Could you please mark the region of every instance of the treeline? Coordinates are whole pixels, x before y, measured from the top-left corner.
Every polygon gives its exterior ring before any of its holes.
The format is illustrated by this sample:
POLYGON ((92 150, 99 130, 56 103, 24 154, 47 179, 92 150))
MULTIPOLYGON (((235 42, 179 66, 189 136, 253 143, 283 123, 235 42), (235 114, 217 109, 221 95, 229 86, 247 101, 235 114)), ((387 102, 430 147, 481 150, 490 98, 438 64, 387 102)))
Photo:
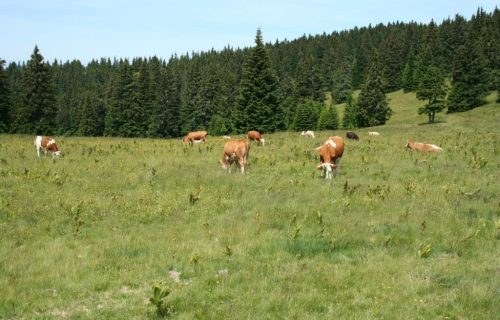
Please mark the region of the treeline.
POLYGON ((261 31, 257 30, 256 47, 240 49, 226 48, 222 50, 174 56, 166 60, 157 57, 113 60, 106 58, 92 61, 85 66, 79 60, 47 63, 36 46, 27 63, 0 63, 0 132, 97 136, 153 137, 178 137, 189 131, 204 129, 213 135, 244 132, 250 128, 263 131, 350 128, 383 124, 392 115, 385 99, 385 93, 397 90, 416 91, 418 98, 426 101, 426 106, 417 112, 429 115, 429 122, 433 121, 435 113, 445 109, 449 112, 465 111, 481 105, 486 94, 499 88, 500 13, 497 8, 490 14, 480 9, 468 20, 459 15, 441 22, 425 24, 396 22, 313 36, 304 36, 295 40, 263 44, 261 31), (328 96, 335 103, 347 103, 345 118, 339 120, 335 107, 324 103, 328 96), (352 99, 352 91, 362 89, 358 99, 352 99))

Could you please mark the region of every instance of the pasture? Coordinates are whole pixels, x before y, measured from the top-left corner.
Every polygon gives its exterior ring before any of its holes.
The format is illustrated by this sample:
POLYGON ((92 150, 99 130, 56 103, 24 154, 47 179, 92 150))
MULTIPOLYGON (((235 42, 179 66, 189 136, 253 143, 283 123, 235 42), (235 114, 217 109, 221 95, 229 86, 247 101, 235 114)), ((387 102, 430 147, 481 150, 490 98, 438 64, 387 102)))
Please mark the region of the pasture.
POLYGON ((180 139, 139 139, 55 137, 64 157, 55 161, 50 157, 37 159, 32 136, 0 135, 0 319, 155 319, 155 308, 149 301, 153 284, 171 291, 164 301, 169 307, 168 319, 492 319, 500 315, 500 108, 496 102, 463 114, 439 114, 435 125, 422 125, 426 117, 412 116, 404 108, 418 104, 413 95, 397 93, 390 96, 395 115, 386 126, 354 130, 361 141, 347 140, 340 175, 329 181, 319 178, 317 151, 312 150, 334 133, 345 137, 345 130, 317 132, 315 139, 300 136, 300 131, 265 135, 265 147, 252 142, 246 175, 225 173, 219 165, 224 139, 209 135, 207 143, 184 146, 180 139), (407 151, 404 147, 407 139, 440 145, 445 151, 439 154, 423 154, 407 151), (367 137, 372 129, 381 133, 379 137, 367 137))

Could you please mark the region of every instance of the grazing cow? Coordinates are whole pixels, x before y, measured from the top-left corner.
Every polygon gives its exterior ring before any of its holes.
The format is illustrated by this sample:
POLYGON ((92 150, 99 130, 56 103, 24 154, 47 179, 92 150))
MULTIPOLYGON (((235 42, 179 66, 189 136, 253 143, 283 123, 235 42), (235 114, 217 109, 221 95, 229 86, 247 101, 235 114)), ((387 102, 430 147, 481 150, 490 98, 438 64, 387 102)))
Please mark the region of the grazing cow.
POLYGON ((301 135, 304 136, 308 137, 315 138, 314 132, 310 130, 306 131, 302 131, 301 135))
POLYGON ((325 176, 326 179, 331 179, 333 169, 335 169, 335 175, 340 173, 340 161, 342 157, 344 150, 344 141, 342 137, 336 136, 332 136, 319 148, 320 158, 321 164, 316 168, 322 170, 322 175, 320 176, 325 176))
POLYGON ((347 131, 345 135, 347 138, 348 139, 355 140, 359 140, 359 138, 357 134, 351 131, 347 131))
POLYGON ((189 133, 183 138, 183 142, 189 144, 204 142, 206 141, 206 138, 208 134, 207 131, 195 131, 189 133))
POLYGON ((227 135, 225 135, 224 134, 223 139, 227 140, 231 139, 231 137, 227 135))
POLYGON ((262 145, 263 145, 265 144, 265 140, 258 131, 252 130, 253 131, 248 131, 247 136, 247 138, 251 141, 256 141, 262 145))
POLYGON ((37 156, 40 157, 40 150, 43 150, 46 156, 48 151, 52 153, 52 155, 53 159, 57 158, 61 155, 61 151, 59 151, 58 147, 54 139, 50 137, 44 136, 36 136, 34 143, 37 152, 37 156))
POLYGON ((371 136, 379 136, 380 134, 380 133, 372 131, 368 132, 368 135, 371 136))
POLYGON ((428 144, 416 142, 415 142, 411 139, 407 141, 406 148, 422 152, 440 152, 444 149, 436 145, 432 144, 428 144))
POLYGON ((222 158, 219 162, 223 169, 231 173, 231 166, 234 162, 238 162, 242 174, 244 173, 249 153, 250 148, 250 144, 245 140, 240 139, 238 140, 231 140, 225 143, 222 158))
POLYGON ((359 142, 359 138, 357 134, 351 131, 347 131, 346 136, 349 139, 354 140, 358 140, 359 142))

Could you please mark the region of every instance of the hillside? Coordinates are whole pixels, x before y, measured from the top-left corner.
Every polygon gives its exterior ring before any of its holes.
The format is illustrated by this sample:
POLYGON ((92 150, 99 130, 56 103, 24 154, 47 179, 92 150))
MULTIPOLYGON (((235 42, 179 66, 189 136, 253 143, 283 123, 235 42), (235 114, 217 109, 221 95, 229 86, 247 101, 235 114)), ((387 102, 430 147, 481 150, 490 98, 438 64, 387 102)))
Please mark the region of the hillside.
MULTIPOLYGON (((357 130, 361 141, 347 141, 339 175, 329 182, 319 177, 317 147, 333 132, 319 132, 314 140, 292 131, 266 135, 266 146, 251 145, 247 174, 227 174, 218 166, 224 139, 210 135, 207 143, 185 147, 179 139, 148 139, 55 137, 65 157, 57 160, 36 157, 32 135, 0 135, 0 184, 0 319, 159 319, 150 300, 155 285, 170 291, 164 300, 171 319, 492 319, 500 313, 500 298, 498 294, 500 256, 499 165, 500 135, 500 109, 493 94, 488 105, 462 114, 440 114, 436 124, 425 125, 425 118, 409 111, 418 103, 412 94, 390 93, 394 115, 387 125, 375 128, 382 135, 368 138, 369 128, 357 130), (439 154, 419 154, 404 149, 409 138, 439 144, 445 151, 439 154)), ((344 137, 344 130, 334 132, 344 137)))

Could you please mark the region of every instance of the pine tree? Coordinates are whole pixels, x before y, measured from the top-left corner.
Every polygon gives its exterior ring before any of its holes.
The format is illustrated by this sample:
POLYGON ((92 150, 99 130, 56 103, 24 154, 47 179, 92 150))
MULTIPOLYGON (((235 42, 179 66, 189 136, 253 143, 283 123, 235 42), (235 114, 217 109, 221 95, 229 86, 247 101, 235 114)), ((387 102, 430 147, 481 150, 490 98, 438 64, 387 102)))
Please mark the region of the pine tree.
POLYGON ((380 53, 380 60, 384 82, 384 88, 385 92, 390 92, 398 90, 401 88, 401 81, 403 70, 405 66, 405 62, 403 48, 403 44, 397 32, 393 31, 387 36, 381 46, 380 53))
POLYGON ((344 113, 344 115, 342 123, 342 127, 347 130, 353 129, 358 127, 357 120, 358 117, 357 112, 357 107, 355 99, 351 96, 350 96, 347 101, 344 113))
POLYGON ((421 80, 415 96, 420 100, 425 100, 427 101, 426 105, 418 109, 418 114, 428 114, 428 123, 434 123, 435 119, 435 114, 445 109, 445 103, 444 99, 447 93, 447 89, 445 83, 445 77, 442 71, 436 66, 428 67, 421 80))
POLYGON ((361 127, 368 127, 382 125, 390 118, 392 111, 388 105, 384 91, 384 84, 382 79, 380 66, 379 64, 378 51, 375 49, 372 55, 366 81, 360 93, 357 103, 357 124, 361 127))
POLYGON ((330 107, 326 107, 321 110, 317 126, 317 130, 335 130, 339 128, 339 118, 336 107, 334 106, 328 106, 330 107))
POLYGON ((80 120, 78 127, 77 134, 84 136, 102 136, 104 132, 104 125, 105 109, 104 104, 102 100, 94 96, 92 92, 87 92, 84 96, 82 103, 80 106, 81 111, 80 120))
POLYGON ((264 133, 269 132, 273 132, 283 126, 284 113, 282 109, 278 88, 278 83, 270 64, 268 53, 263 43, 261 30, 258 28, 255 40, 256 46, 250 50, 249 56, 244 68, 244 73, 239 90, 240 94, 237 99, 237 106, 234 116, 234 126, 237 132, 244 132, 254 129, 264 133))
POLYGON ((332 79, 333 83, 331 91, 332 93, 332 97, 333 101, 337 104, 347 102, 349 97, 352 95, 353 87, 352 87, 350 66, 348 61, 344 61, 339 68, 336 69, 333 73, 332 79))
POLYGON ((324 98, 324 95, 322 91, 321 86, 320 74, 315 64, 313 55, 309 53, 306 57, 300 60, 297 69, 296 81, 297 85, 296 90, 296 96, 299 100, 306 99, 312 99, 316 101, 323 102, 324 98))
POLYGON ((178 62, 178 60, 172 58, 169 64, 162 70, 163 86, 163 92, 152 116, 149 129, 150 136, 169 137, 178 137, 182 135, 180 125, 180 86, 178 77, 174 69, 178 62))
POLYGON ((21 133, 36 134, 53 134, 59 131, 56 127, 55 122, 57 112, 55 100, 55 90, 50 67, 47 63, 43 62, 43 56, 41 55, 37 46, 35 46, 34 50, 23 74, 21 91, 21 104, 17 112, 15 122, 16 131, 21 133))
POLYGON ((134 77, 131 67, 127 59, 119 66, 119 73, 115 82, 109 107, 106 114, 105 125, 105 134, 112 136, 136 137, 145 135, 144 116, 139 101, 139 96, 137 86, 137 81, 134 77))
POLYGON ((4 69, 5 60, 0 59, 0 133, 8 132, 9 127, 10 123, 10 107, 9 109, 10 103, 9 104, 10 93, 8 87, 7 80, 4 69))
POLYGON ((318 102, 311 99, 306 99, 297 106, 294 122, 294 126, 293 126, 296 131, 307 130, 313 130, 317 126, 318 118, 318 111, 321 107, 321 103, 318 102))
POLYGON ((458 48, 453 62, 452 79, 451 84, 452 88, 448 100, 448 113, 461 112, 469 110, 479 106, 484 103, 484 98, 486 95, 488 87, 487 83, 488 77, 487 71, 485 67, 486 62, 478 47, 478 42, 474 39, 468 38, 464 46, 458 48))
POLYGON ((402 75, 402 83, 401 83, 404 93, 414 91, 416 90, 418 86, 418 82, 415 78, 415 57, 413 51, 413 49, 410 49, 410 53, 408 55, 407 59, 402 75))

